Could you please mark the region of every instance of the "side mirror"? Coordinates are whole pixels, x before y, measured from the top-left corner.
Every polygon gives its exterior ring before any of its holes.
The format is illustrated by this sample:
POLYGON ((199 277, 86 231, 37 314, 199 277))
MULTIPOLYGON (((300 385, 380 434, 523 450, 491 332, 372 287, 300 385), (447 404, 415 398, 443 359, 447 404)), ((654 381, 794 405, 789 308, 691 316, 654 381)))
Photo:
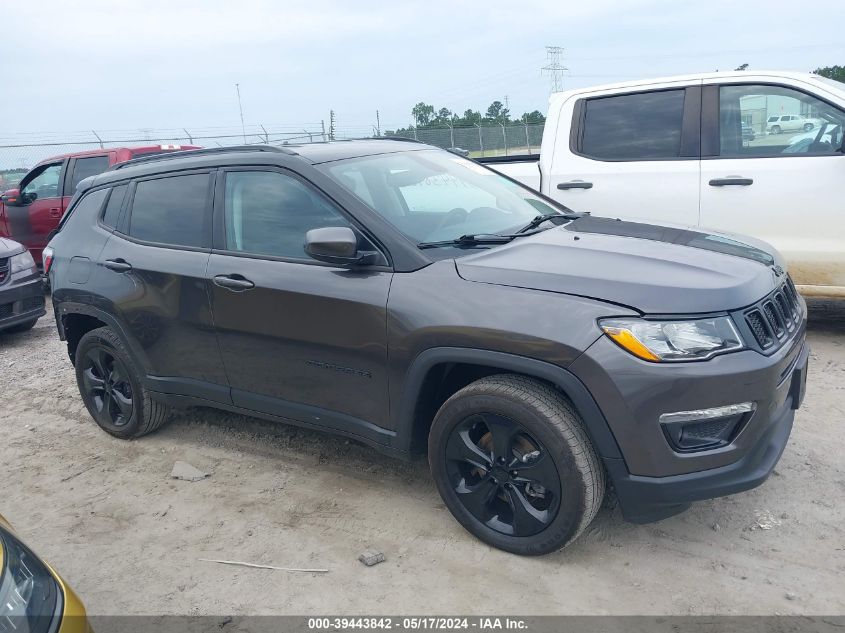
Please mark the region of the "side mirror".
POLYGON ((341 266, 359 266, 373 264, 377 259, 377 253, 358 250, 358 239, 354 231, 348 227, 326 227, 309 230, 306 234, 305 252, 311 257, 317 260, 341 266))
POLYGON ((24 204, 21 197, 20 193, 18 189, 10 189, 3 193, 0 197, 0 202, 8 206, 21 206, 24 204))

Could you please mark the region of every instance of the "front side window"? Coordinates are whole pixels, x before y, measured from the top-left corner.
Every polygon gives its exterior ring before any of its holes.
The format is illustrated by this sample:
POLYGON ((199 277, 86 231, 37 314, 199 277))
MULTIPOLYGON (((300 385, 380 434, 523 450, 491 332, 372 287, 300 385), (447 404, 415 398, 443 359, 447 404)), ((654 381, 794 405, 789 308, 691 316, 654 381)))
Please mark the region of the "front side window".
POLYGON ((53 198, 58 196, 59 187, 59 183, 62 167, 62 163, 56 163, 41 167, 31 180, 25 183, 21 192, 28 202, 32 202, 36 199, 53 198))
POLYGON ((132 204, 128 235, 141 240, 168 245, 194 247, 202 247, 211 212, 208 204, 209 174, 191 174, 141 181, 137 183, 132 204))
POLYGON ((820 155, 837 153, 842 147, 845 112, 808 94, 790 88, 768 85, 731 85, 720 87, 720 156, 727 157, 792 155, 799 154, 820 155))
POLYGON ((495 172, 466 159, 438 150, 422 150, 384 154, 331 162, 321 167, 336 181, 357 195, 400 231, 417 243, 456 239, 464 235, 507 233, 517 230, 539 215, 560 212, 559 208, 495 172), (362 194, 361 183, 365 183, 367 199, 362 194))
POLYGON ((224 207, 225 239, 226 250, 277 257, 304 259, 308 257, 304 250, 306 233, 311 229, 326 227, 351 227, 350 223, 336 207, 320 193, 294 177, 271 171, 239 171, 226 173, 224 207))
POLYGON ((94 156, 96 157, 80 158, 75 160, 70 186, 70 192, 75 191, 77 186, 80 181, 88 177, 99 174, 107 170, 109 166, 108 156, 94 156))
POLYGON ((583 137, 580 150, 584 155, 602 160, 646 160, 680 158, 685 90, 670 90, 587 99, 585 106, 583 137))

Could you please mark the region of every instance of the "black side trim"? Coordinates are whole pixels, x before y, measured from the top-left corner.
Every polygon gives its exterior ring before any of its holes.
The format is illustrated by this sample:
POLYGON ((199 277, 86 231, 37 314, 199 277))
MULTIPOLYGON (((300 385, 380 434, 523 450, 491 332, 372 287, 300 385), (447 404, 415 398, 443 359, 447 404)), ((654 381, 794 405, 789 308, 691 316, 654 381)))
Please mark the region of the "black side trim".
POLYGON ((279 412, 284 411, 292 414, 288 416, 206 399, 200 397, 165 393, 151 391, 151 397, 156 401, 176 407, 203 406, 263 419, 275 422, 280 422, 351 438, 362 442, 384 454, 404 460, 410 460, 414 457, 409 453, 386 443, 384 436, 390 432, 380 428, 381 437, 377 437, 369 428, 374 425, 346 416, 352 423, 344 419, 343 426, 329 426, 327 422, 337 423, 339 414, 320 410, 316 408, 294 403, 284 403, 274 400, 279 412), (321 411, 323 424, 318 424, 294 417, 306 409, 310 411, 321 411))
POLYGON ((418 355, 408 369, 400 403, 393 420, 396 431, 397 448, 409 452, 415 424, 414 416, 417 400, 429 370, 440 363, 467 363, 514 372, 545 380, 557 386, 569 397, 582 417, 591 441, 601 457, 622 459, 622 455, 607 422, 589 391, 575 375, 561 367, 535 359, 494 351, 453 347, 429 348, 418 355))

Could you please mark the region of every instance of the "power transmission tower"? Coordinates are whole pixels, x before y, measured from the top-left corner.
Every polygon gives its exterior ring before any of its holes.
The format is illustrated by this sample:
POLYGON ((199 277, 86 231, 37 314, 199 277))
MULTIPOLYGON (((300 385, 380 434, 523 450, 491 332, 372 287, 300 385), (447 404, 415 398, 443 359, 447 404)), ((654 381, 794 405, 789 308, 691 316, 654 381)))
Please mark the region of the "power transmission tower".
POLYGON ((563 76, 569 69, 562 64, 563 48, 558 46, 546 46, 547 58, 547 64, 541 68, 541 73, 551 76, 551 93, 563 91, 563 76))
POLYGON ((336 124, 335 114, 334 110, 330 110, 329 138, 329 140, 335 140, 335 122, 336 124))

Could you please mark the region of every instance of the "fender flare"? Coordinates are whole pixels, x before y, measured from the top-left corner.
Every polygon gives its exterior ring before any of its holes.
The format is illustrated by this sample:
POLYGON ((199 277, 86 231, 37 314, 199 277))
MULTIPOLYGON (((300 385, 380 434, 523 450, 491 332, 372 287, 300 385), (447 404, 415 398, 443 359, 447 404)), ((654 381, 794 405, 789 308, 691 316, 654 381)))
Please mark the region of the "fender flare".
POLYGON ((94 317, 109 326, 121 340, 141 370, 142 381, 146 383, 147 371, 149 364, 145 352, 139 348, 132 338, 126 335, 123 325, 110 313, 94 306, 69 300, 65 300, 56 303, 56 323, 61 340, 67 340, 62 317, 76 314, 94 317))
POLYGON ((402 449, 409 450, 415 422, 414 413, 425 378, 432 367, 444 363, 463 363, 483 366, 521 374, 544 380, 555 385, 571 400, 582 419, 589 437, 600 458, 622 459, 622 454, 609 426, 591 393, 576 375, 562 367, 532 358, 501 352, 480 349, 453 347, 427 348, 413 360, 407 372, 396 422, 396 434, 406 444, 402 449))

